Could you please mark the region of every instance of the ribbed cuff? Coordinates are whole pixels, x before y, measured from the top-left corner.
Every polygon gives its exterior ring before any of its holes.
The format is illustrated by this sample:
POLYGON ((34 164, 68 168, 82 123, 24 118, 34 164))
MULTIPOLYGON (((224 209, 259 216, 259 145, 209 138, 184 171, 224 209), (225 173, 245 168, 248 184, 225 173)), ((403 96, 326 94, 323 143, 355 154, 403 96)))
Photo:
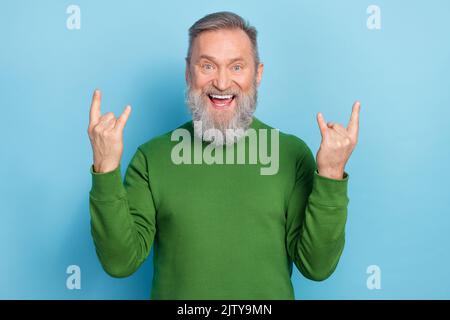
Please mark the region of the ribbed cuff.
POLYGON ((319 175, 317 169, 314 172, 313 186, 311 194, 312 200, 323 205, 328 206, 347 206, 349 200, 347 194, 348 181, 349 177, 348 173, 344 171, 343 179, 334 179, 326 177, 319 175))
POLYGON ((126 195, 126 191, 123 185, 121 174, 120 165, 112 171, 104 173, 99 173, 94 171, 94 167, 95 166, 91 165, 90 170, 92 178, 92 187, 90 193, 91 197, 95 199, 95 200, 104 201, 116 200, 126 195))

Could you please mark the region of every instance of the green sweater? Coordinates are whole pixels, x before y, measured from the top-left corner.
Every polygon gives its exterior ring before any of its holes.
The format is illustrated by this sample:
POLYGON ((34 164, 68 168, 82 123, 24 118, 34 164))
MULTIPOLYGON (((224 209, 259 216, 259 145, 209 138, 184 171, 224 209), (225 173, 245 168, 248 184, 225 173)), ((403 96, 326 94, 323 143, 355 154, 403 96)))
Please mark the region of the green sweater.
MULTIPOLYGON (((154 243, 154 271, 151 299, 295 299, 291 279, 293 263, 305 277, 318 281, 326 279, 335 270, 344 247, 348 199, 347 194, 348 175, 345 171, 343 180, 331 179, 318 175, 314 156, 304 141, 292 135, 279 132, 279 169, 276 174, 262 175, 260 169, 264 164, 209 164, 174 164, 170 154, 178 141, 171 141, 171 131, 139 146, 126 171, 124 183, 121 176, 120 165, 113 172, 95 173, 91 165, 92 185, 90 197, 91 231, 98 257, 105 271, 113 277, 126 277, 134 273, 147 258, 154 243)), ((254 117, 251 129, 273 129, 254 117)), ((178 127, 187 129, 192 134, 192 121, 178 127)), ((226 153, 229 148, 237 149, 235 144, 224 148, 226 153)), ((200 142, 201 149, 206 147, 206 143, 200 142)))

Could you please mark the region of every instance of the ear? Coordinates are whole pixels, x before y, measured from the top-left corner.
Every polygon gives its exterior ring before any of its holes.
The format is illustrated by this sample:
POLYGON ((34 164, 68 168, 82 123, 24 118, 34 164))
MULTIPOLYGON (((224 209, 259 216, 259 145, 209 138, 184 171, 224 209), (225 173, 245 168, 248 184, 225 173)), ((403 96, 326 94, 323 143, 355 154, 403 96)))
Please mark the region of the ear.
POLYGON ((256 71, 256 80, 258 87, 260 83, 261 82, 264 68, 264 64, 263 63, 259 63, 259 64, 256 71))

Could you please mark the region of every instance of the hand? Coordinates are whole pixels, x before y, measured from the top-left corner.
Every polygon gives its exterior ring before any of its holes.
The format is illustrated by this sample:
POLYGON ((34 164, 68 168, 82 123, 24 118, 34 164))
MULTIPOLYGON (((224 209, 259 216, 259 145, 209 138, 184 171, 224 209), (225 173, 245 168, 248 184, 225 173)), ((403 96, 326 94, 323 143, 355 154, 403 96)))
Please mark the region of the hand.
POLYGON ((322 114, 318 112, 317 120, 322 137, 321 144, 316 157, 318 173, 323 176, 334 179, 342 179, 344 174, 345 166, 351 154, 357 143, 359 126, 359 120, 360 102, 356 101, 353 105, 351 116, 348 126, 345 128, 339 124, 331 122, 326 123, 322 114))
POLYGON ((94 167, 95 172, 103 173, 111 171, 117 168, 120 163, 123 150, 123 131, 131 110, 131 106, 128 105, 123 112, 117 119, 111 111, 101 116, 100 103, 101 105, 101 92, 96 89, 93 95, 90 113, 90 120, 88 129, 88 133, 91 143, 93 149, 94 167))

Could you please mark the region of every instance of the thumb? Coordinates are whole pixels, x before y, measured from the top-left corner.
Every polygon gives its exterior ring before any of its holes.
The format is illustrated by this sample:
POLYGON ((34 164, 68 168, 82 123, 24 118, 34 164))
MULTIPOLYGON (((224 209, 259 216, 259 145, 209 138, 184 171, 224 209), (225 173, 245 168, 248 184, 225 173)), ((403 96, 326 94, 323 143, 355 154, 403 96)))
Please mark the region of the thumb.
POLYGON ((129 105, 127 105, 122 114, 121 114, 116 122, 115 128, 121 131, 124 129, 126 123, 131 112, 131 106, 129 105))
POLYGON ((319 112, 317 115, 317 120, 322 137, 324 137, 325 134, 327 129, 327 125, 323 115, 319 112))

